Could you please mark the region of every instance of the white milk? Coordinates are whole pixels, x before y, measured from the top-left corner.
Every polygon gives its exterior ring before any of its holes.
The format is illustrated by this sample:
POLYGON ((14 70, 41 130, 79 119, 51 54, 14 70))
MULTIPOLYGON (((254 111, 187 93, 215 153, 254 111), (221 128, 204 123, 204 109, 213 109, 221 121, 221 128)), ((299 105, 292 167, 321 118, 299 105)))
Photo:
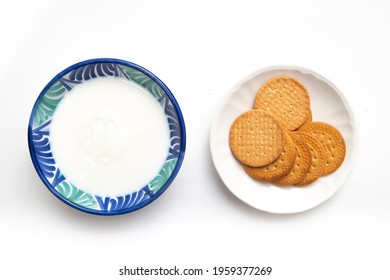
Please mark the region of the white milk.
POLYGON ((130 82, 116 78, 106 78, 92 79, 74 87, 61 101, 54 113, 50 129, 51 139, 51 146, 54 158, 64 176, 70 180, 72 184, 90 193, 105 196, 111 196, 127 194, 140 189, 152 180, 158 173, 162 167, 168 154, 169 144, 169 127, 162 107, 152 95, 136 85, 130 82))

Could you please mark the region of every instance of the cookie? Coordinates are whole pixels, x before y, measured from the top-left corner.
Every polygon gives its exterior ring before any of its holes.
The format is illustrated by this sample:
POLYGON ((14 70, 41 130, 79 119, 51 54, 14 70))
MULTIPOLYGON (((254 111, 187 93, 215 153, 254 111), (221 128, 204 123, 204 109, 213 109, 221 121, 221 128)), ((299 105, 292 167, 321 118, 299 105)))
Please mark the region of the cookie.
POLYGON ((242 163, 249 166, 258 167, 267 165, 276 160, 282 152, 285 141, 285 135, 280 122, 272 115, 262 110, 250 110, 239 115, 235 120, 231 126, 229 136, 229 144, 232 152, 237 159, 242 163))
POLYGON ((266 82, 257 92, 254 104, 254 108, 264 110, 272 113, 279 119, 287 130, 293 131, 300 127, 308 118, 310 110, 310 100, 309 95, 304 85, 303 85, 298 81, 290 77, 276 77, 266 82))
POLYGON ((323 175, 325 164, 325 148, 322 144, 309 134, 304 132, 295 132, 309 147, 311 154, 312 160, 311 165, 305 177, 299 182, 295 185, 302 186, 309 184, 313 182, 323 175))
MULTIPOLYGON (((301 127, 312 122, 313 121, 312 112, 310 109, 309 114, 306 120, 300 127, 301 127)), ((299 131, 299 128, 298 129, 299 131)))
POLYGON ((326 156, 324 171, 323 175, 327 175, 332 173, 339 168, 343 161, 345 157, 346 151, 346 147, 345 142, 340 132, 334 127, 329 124, 321 122, 312 122, 303 126, 298 130, 310 134, 314 138, 322 143, 325 147, 325 158, 326 156))
POLYGON ((296 158, 293 166, 290 172, 280 179, 274 182, 276 185, 283 186, 289 186, 294 185, 302 181, 308 172, 311 166, 312 160, 311 152, 308 145, 295 133, 290 133, 290 136, 294 143, 296 151, 296 158))
POLYGON ((278 180, 284 176, 289 173, 293 166, 296 158, 296 150, 294 142, 291 137, 287 134, 285 134, 285 144, 282 152, 280 156, 273 162, 265 166, 261 167, 252 167, 243 165, 245 171, 253 178, 257 180, 269 181, 273 181, 278 180))

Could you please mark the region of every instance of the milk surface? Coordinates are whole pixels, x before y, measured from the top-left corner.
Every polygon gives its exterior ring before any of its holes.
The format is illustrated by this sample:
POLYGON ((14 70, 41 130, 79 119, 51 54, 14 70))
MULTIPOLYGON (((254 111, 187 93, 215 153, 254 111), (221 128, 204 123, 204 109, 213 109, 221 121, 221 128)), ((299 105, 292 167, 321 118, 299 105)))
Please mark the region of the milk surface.
POLYGON ((152 95, 137 85, 122 79, 108 77, 89 80, 74 87, 60 102, 53 116, 50 129, 51 145, 53 156, 61 171, 70 182, 79 188, 93 194, 104 196, 124 195, 140 189, 148 183, 158 174, 164 163, 168 153, 170 136, 168 123, 162 107, 152 95))

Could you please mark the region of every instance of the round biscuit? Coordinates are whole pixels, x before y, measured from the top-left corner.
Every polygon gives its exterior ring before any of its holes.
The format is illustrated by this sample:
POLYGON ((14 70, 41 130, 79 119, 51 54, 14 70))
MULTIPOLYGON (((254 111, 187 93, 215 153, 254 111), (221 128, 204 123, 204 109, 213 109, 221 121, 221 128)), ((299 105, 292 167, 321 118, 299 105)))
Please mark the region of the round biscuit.
POLYGON ((321 142, 326 148, 325 153, 326 161, 325 159, 324 176, 332 173, 338 169, 342 163, 345 157, 346 151, 346 146, 343 137, 339 131, 334 127, 329 124, 321 122, 314 122, 304 125, 298 130, 309 134, 317 140, 321 142))
POLYGON ((249 166, 257 167, 264 166, 276 160, 280 155, 283 149, 285 141, 285 135, 280 123, 276 118, 269 113, 262 110, 250 110, 238 116, 230 127, 229 140, 229 145, 234 156, 242 163, 249 166))
POLYGON ((264 84, 257 92, 254 104, 254 109, 260 109, 271 112, 273 114, 281 121, 284 127, 291 131, 295 130, 301 126, 306 120, 310 111, 310 98, 305 86, 295 79, 288 77, 275 77, 264 84))
POLYGON ((322 144, 309 134, 304 132, 295 132, 309 147, 311 154, 312 158, 312 162, 310 167, 305 177, 295 185, 299 186, 304 186, 309 184, 313 182, 323 175, 325 164, 325 148, 322 144))
POLYGON ((303 180, 306 175, 307 174, 312 162, 311 152, 308 146, 299 136, 294 133, 289 133, 295 145, 296 153, 296 158, 293 166, 290 172, 280 179, 274 182, 276 185, 283 186, 289 186, 294 185, 303 180))
POLYGON ((291 137, 286 133, 285 136, 285 144, 282 152, 280 156, 273 162, 265 166, 261 167, 254 167, 243 165, 244 170, 253 178, 257 180, 270 181, 270 182, 278 180, 284 176, 289 173, 293 166, 296 158, 296 150, 295 145, 291 137))
POLYGON ((313 122, 312 112, 310 109, 309 114, 306 120, 305 121, 298 129, 305 125, 310 123, 313 122))

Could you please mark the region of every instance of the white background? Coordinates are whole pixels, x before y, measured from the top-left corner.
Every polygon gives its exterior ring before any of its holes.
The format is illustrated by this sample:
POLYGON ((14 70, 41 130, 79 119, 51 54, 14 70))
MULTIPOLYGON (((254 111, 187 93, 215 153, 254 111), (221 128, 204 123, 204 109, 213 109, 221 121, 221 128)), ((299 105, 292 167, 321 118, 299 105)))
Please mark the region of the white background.
MULTIPOLYGON (((1 1, 0 8, 0 161, 0 233, 0 279, 126 279, 117 274, 122 266, 201 268, 211 270, 213 266, 272 266, 273 272, 267 279, 389 279, 390 226, 389 145, 390 6, 388 1, 250 1, 246 0, 234 1, 144 1, 1 1), (183 112, 187 128, 187 151, 181 171, 172 185, 159 199, 142 210, 122 216, 104 217, 89 215, 70 208, 53 196, 40 181, 31 163, 27 143, 27 125, 30 112, 37 96, 54 75, 74 63, 95 57, 113 57, 131 61, 144 66, 162 79, 175 95, 183 112), (234 197, 221 182, 212 164, 209 147, 209 130, 213 114, 232 87, 253 71, 277 64, 296 64, 316 71, 332 81, 344 94, 354 112, 359 132, 359 150, 358 161, 348 181, 336 195, 324 204, 305 213, 290 215, 268 214, 251 208, 234 197)), ((179 279, 226 279, 210 275, 199 277, 173 277, 179 279)), ((237 276, 230 279, 253 279, 248 276, 237 276)))

